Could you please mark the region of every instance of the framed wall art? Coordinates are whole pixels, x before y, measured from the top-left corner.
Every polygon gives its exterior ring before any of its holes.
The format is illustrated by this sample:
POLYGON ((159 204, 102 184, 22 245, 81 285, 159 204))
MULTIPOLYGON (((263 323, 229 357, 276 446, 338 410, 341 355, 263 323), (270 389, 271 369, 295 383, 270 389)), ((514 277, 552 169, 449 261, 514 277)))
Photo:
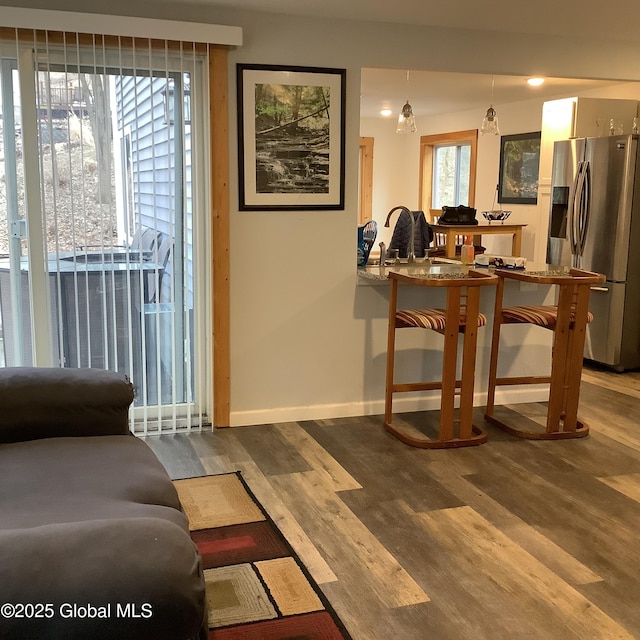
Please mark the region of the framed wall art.
POLYGON ((269 65, 237 64, 239 191, 239 210, 344 210, 345 108, 346 70, 336 69, 269 65))
POLYGON ((498 190, 498 202, 508 204, 537 204, 541 131, 529 133, 501 136, 499 177, 498 190))

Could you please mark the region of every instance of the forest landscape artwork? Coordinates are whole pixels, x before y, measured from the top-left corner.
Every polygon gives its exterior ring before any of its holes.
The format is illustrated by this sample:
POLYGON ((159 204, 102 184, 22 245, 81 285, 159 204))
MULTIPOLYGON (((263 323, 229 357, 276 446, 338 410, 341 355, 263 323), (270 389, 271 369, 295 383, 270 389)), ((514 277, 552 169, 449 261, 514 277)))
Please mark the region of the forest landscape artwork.
POLYGON ((343 195, 343 99, 343 73, 318 73, 308 68, 292 71, 274 67, 251 69, 256 75, 240 75, 242 120, 240 160, 242 184, 240 198, 241 208, 340 208, 343 195))
POLYGON ((329 108, 331 97, 329 87, 316 86, 257 84, 256 89, 256 188, 259 193, 284 193, 297 192, 328 193, 330 146, 329 108))

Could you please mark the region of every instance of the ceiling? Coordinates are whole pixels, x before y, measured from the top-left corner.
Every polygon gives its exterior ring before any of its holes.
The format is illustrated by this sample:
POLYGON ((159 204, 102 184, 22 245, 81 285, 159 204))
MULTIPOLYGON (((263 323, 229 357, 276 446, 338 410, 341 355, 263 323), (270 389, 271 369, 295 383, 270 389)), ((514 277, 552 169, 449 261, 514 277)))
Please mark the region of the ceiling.
POLYGON ((580 91, 611 85, 611 81, 547 78, 542 86, 533 88, 528 85, 526 76, 494 76, 483 74, 472 74, 417 71, 410 71, 407 83, 407 70, 381 69, 363 69, 361 91, 361 117, 380 117, 380 109, 387 107, 393 110, 393 117, 397 117, 407 97, 416 116, 430 116, 473 109, 483 113, 492 101, 495 106, 529 100, 535 97, 547 100, 562 97, 571 97, 580 91), (494 97, 491 101, 492 79, 494 86, 494 97))
MULTIPOLYGON (((496 32, 524 33, 534 35, 584 37, 602 40, 638 41, 637 0, 580 0, 537 0, 533 2, 515 2, 511 0, 448 0, 404 0, 398 4, 384 0, 237 0, 149 0, 156 3, 189 4, 299 16, 346 20, 361 20, 493 32, 490 37, 496 37, 496 32)), ((407 85, 406 70, 365 69, 362 76, 361 116, 378 118, 380 109, 387 105, 397 114, 408 96, 417 116, 469 109, 486 110, 491 99, 491 75, 411 71, 409 89, 407 85)), ((549 79, 541 88, 533 89, 526 84, 526 78, 513 76, 495 76, 494 104, 498 105, 530 99, 534 94, 545 99, 570 96, 581 90, 603 86, 612 83, 585 80, 549 79)))

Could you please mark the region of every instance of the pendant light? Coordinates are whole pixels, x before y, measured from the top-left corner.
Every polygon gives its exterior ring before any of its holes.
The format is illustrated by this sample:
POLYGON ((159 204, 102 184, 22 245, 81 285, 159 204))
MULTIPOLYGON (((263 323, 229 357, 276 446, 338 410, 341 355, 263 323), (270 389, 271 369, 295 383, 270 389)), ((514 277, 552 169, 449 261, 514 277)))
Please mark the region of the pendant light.
POLYGON ((480 131, 482 135, 489 134, 500 136, 500 131, 499 131, 497 114, 492 104, 494 93, 494 77, 492 74, 491 99, 491 103, 482 122, 480 131))
MULTIPOLYGON (((396 133, 415 133, 417 130, 415 119, 412 108, 407 97, 407 100, 400 113, 397 126, 396 133)), ((407 92, 408 94, 409 82, 409 72, 407 69, 407 92)))

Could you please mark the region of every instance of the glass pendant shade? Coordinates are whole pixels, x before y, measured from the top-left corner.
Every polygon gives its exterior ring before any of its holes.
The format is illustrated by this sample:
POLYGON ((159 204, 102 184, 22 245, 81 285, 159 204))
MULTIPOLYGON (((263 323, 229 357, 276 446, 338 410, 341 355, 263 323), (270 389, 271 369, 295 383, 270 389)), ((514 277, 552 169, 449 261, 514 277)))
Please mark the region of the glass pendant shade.
POLYGON ((407 101, 403 107, 399 116, 396 133, 415 133, 417 130, 415 119, 412 108, 408 101, 407 101))
POLYGON ((500 133, 498 125, 498 121, 497 114, 494 108, 490 105, 482 122, 480 133, 483 135, 489 134, 498 136, 500 133))

